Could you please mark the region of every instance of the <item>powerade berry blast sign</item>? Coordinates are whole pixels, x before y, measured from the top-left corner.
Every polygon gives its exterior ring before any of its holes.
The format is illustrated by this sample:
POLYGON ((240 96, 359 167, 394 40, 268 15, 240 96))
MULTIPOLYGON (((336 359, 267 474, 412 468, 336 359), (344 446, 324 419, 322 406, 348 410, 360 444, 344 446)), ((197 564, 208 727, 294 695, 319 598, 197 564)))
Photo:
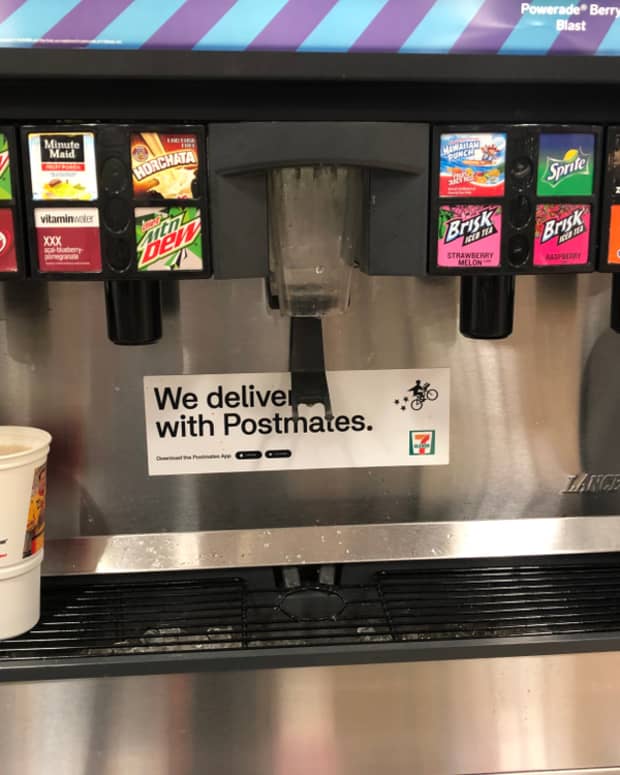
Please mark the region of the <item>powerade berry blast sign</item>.
MULTIPOLYGON (((180 278, 205 277, 210 275, 208 244, 206 186, 206 139, 203 127, 190 125, 171 126, 111 125, 22 127, 25 153, 30 246, 33 273, 56 279, 116 279, 175 275, 180 278)), ((0 197, 2 192, 2 175, 0 166, 0 197)))
MULTIPOLYGON (((595 226, 597 222, 597 193, 600 177, 601 129, 593 126, 535 125, 474 126, 437 128, 434 139, 433 194, 431 213, 431 243, 429 269, 431 274, 480 275, 525 274, 591 271, 594 267, 595 226)), ((618 235, 620 241, 620 211, 618 217, 618 235)))

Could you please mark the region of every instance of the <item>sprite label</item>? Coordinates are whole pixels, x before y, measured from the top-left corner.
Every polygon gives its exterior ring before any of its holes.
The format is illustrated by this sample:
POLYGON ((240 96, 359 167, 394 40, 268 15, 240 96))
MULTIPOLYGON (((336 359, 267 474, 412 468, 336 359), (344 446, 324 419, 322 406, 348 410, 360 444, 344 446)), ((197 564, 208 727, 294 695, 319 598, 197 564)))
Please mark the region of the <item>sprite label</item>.
POLYGON ((590 196, 593 192, 595 135, 586 133, 567 133, 563 134, 544 134, 540 136, 538 167, 537 196, 590 196))
POLYGON ((8 139, 4 133, 0 133, 0 200, 8 200, 12 199, 12 192, 10 168, 10 161, 8 139))
POLYGON ((202 227, 200 210, 195 207, 172 206, 160 208, 137 208, 135 212, 136 224, 137 265, 138 271, 201 271, 203 267, 202 244, 202 227))

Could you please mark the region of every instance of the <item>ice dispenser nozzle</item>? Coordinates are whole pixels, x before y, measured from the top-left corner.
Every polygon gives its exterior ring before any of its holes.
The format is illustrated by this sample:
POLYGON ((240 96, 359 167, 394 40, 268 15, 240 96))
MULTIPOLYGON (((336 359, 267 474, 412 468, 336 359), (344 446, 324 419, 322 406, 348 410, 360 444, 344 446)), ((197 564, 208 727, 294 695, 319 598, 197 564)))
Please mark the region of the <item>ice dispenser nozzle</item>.
POLYGON ((416 124, 359 122, 275 122, 263 123, 216 124, 209 127, 210 191, 214 277, 227 279, 253 277, 267 279, 272 306, 291 318, 290 365, 294 412, 302 404, 323 403, 327 414, 332 413, 323 354, 322 319, 346 311, 349 301, 352 273, 355 266, 368 275, 422 275, 426 273, 427 205, 429 126, 416 124))

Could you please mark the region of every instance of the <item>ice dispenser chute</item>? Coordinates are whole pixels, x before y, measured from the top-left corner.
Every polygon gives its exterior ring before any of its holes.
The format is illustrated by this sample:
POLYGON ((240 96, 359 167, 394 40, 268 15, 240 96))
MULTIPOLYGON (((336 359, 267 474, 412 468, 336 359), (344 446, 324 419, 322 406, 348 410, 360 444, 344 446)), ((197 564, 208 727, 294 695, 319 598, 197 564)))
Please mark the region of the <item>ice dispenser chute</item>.
POLYGON ((275 122, 213 125, 209 127, 210 191, 215 278, 265 277, 268 283, 270 304, 291 318, 290 357, 293 412, 302 404, 322 403, 328 416, 332 412, 325 370, 322 334, 322 318, 345 311, 349 303, 351 275, 356 267, 370 275, 424 275, 426 259, 428 156, 429 131, 427 125, 394 123, 275 122))
POLYGON ((163 278, 200 278, 210 276, 207 231, 205 141, 204 127, 192 125, 168 125, 60 124, 22 128, 24 154, 31 275, 51 280, 104 280, 108 336, 115 344, 140 345, 158 341, 162 332, 160 286, 163 278))
POLYGON ((508 336, 512 332, 515 280, 517 275, 593 272, 595 257, 600 147, 600 127, 564 125, 479 125, 438 127, 434 135, 433 192, 429 273, 461 276, 460 330, 467 338, 496 339, 508 336))

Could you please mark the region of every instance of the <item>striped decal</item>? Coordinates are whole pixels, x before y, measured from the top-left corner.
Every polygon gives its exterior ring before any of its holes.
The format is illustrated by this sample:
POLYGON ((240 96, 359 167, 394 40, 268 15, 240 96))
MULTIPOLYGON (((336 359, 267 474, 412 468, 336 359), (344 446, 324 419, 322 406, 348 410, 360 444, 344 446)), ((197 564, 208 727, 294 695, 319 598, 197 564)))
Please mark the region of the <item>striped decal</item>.
POLYGON ((518 0, 0 0, 0 47, 58 47, 67 48, 150 49, 240 51, 352 52, 557 55, 570 54, 620 56, 620 0, 599 0, 595 2, 549 3, 539 0, 522 3, 518 0))

